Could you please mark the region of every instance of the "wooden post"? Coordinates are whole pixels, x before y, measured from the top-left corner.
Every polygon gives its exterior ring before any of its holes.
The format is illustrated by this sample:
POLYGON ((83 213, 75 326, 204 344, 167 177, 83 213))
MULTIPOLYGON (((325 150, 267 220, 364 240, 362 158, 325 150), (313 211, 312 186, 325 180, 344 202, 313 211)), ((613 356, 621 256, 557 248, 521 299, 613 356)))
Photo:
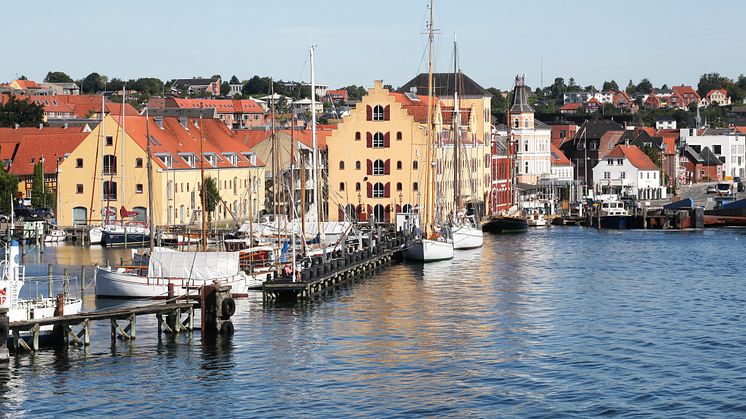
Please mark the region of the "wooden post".
POLYGON ((48 264, 48 294, 49 298, 52 298, 54 294, 53 277, 53 269, 52 264, 48 264))
POLYGON ((8 308, 0 308, 0 362, 4 363, 9 361, 9 351, 7 346, 9 327, 9 319, 7 315, 8 308))
POLYGON ((70 267, 66 266, 63 269, 63 294, 66 299, 69 294, 69 268, 70 267))
POLYGON ((34 229, 36 238, 36 245, 39 249, 40 254, 44 254, 44 233, 45 225, 43 222, 42 226, 42 230, 41 237, 39 237, 39 231, 38 227, 34 229))
POLYGON ((86 273, 85 266, 81 266, 81 277, 80 284, 81 298, 85 289, 86 277, 86 273))

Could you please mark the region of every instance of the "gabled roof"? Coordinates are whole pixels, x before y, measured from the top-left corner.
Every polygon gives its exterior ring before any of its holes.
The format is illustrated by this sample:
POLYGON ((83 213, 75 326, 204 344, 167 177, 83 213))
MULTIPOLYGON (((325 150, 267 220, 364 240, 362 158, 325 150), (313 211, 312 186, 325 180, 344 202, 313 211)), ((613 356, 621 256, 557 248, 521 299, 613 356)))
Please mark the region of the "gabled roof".
POLYGON ((37 83, 37 82, 30 80, 25 80, 17 79, 19 80, 15 80, 15 82, 20 88, 21 89, 42 89, 42 86, 37 83))
MULTIPOLYGON (((401 103, 402 107, 413 117, 416 122, 421 123, 427 123, 427 116, 429 97, 422 95, 415 95, 411 93, 390 92, 389 94, 392 95, 397 102, 401 103)), ((435 107, 439 101, 438 97, 433 97, 433 103, 432 108, 434 113, 435 107)))
POLYGON ((571 166, 572 164, 563 152, 553 143, 551 145, 551 166, 571 166))
POLYGON ((632 145, 617 145, 605 156, 609 158, 625 158, 635 167, 641 170, 657 170, 659 169, 645 153, 636 146, 632 145))
POLYGON ((690 146, 686 146, 684 150, 684 155, 691 161, 699 164, 703 163, 703 160, 699 153, 694 149, 690 146))
MULTIPOLYGON (((458 92, 460 97, 490 97, 493 96, 481 86, 468 76, 460 72, 457 79, 453 73, 433 73, 433 96, 448 97, 453 97, 458 81, 458 92)), ((420 73, 397 90, 400 93, 413 93, 421 95, 428 95, 428 73, 420 73)))
POLYGON ((699 154, 700 157, 704 166, 715 166, 723 164, 719 158, 708 148, 710 147, 704 147, 699 154))
MULTIPOLYGON (((191 168, 178 153, 191 153, 199 157, 200 151, 200 139, 205 138, 202 147, 205 154, 213 153, 218 156, 216 167, 224 168, 235 167, 253 167, 252 163, 241 153, 248 153, 252 150, 233 137, 232 133, 221 121, 214 119, 204 119, 200 122, 196 119, 187 119, 185 128, 180 123, 179 118, 164 117, 162 124, 164 129, 160 129, 154 118, 147 118, 143 116, 127 117, 125 121, 125 131, 142 149, 146 151, 148 141, 146 135, 148 123, 151 139, 151 148, 154 156, 165 153, 170 154, 173 162, 172 169, 184 169, 191 168), (223 153, 237 153, 237 165, 233 166, 230 162, 223 157, 223 153)), ((167 169, 166 165, 157 157, 152 160, 162 169, 167 169)), ((121 116, 113 116, 114 120, 121 125, 121 116)), ((265 164, 257 160, 256 166, 262 166, 265 164)), ((209 163, 205 162, 205 168, 213 168, 209 163)))
POLYGON ((717 92, 721 93, 725 96, 727 97, 728 95, 728 91, 725 89, 713 89, 709 91, 708 91, 706 95, 706 98, 710 98, 713 94, 717 92))
MULTIPOLYGON (((264 114, 264 109, 254 101, 249 99, 194 99, 172 98, 167 98, 163 104, 167 107, 173 107, 189 109, 208 108, 214 108, 219 113, 253 113, 264 114)), ((160 100, 152 102, 154 108, 161 104, 160 100)))
POLYGON ((76 149, 89 134, 83 131, 81 127, 67 129, 63 128, 56 128, 45 127, 41 128, 0 128, 0 157, 4 160, 12 160, 9 171, 12 175, 33 175, 34 166, 43 156, 45 160, 44 169, 45 174, 55 174, 57 169, 56 159, 61 159, 76 149))
POLYGON ((219 78, 193 78, 189 79, 176 79, 173 84, 179 86, 206 86, 210 84, 219 80, 219 78))
POLYGON ((690 86, 680 85, 682 86, 673 86, 672 89, 676 92, 683 97, 685 97, 685 95, 694 95, 699 100, 700 96, 695 89, 694 89, 690 86))
POLYGON ((602 104, 599 100, 594 97, 587 101, 587 104, 593 104, 595 105, 602 106, 602 104))
POLYGON ((560 109, 560 111, 579 110, 582 109, 582 103, 578 102, 574 103, 570 103, 563 105, 560 109))
POLYGON ((600 139, 607 131, 624 131, 624 127, 618 123, 612 120, 606 120, 601 119, 597 120, 586 121, 581 127, 578 128, 575 137, 577 139, 581 138, 596 139, 600 139))

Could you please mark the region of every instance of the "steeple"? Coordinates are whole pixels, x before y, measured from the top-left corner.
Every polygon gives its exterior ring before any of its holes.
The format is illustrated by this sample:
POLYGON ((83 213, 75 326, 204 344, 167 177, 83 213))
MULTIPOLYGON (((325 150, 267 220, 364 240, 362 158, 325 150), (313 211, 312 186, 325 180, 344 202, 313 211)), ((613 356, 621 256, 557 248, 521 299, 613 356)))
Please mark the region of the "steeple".
POLYGON ((535 113, 534 109, 528 104, 528 95, 527 88, 524 84, 525 80, 525 76, 516 76, 515 81, 515 85, 513 95, 513 104, 510 110, 510 114, 527 113, 535 113))

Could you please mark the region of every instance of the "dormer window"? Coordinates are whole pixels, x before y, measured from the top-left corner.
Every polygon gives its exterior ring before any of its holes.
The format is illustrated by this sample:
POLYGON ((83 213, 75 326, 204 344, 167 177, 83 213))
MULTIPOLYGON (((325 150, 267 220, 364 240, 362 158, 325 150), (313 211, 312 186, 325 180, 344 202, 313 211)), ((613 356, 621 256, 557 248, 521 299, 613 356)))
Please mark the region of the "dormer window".
POLYGON ((237 153, 223 153, 224 158, 233 166, 235 166, 237 165, 238 157, 236 154, 237 153))
POLYGON ((246 158, 252 165, 256 165, 256 154, 252 152, 248 153, 242 153, 245 159, 246 158))
POLYGON ((173 166, 173 160, 171 155, 169 154, 156 154, 156 157, 168 168, 172 168, 173 166))
POLYGON ((214 153, 204 153, 203 155, 205 159, 211 166, 216 167, 218 162, 218 156, 214 153))
POLYGON ((194 168, 198 160, 197 156, 193 153, 179 153, 179 155, 186 163, 189 167, 194 168))

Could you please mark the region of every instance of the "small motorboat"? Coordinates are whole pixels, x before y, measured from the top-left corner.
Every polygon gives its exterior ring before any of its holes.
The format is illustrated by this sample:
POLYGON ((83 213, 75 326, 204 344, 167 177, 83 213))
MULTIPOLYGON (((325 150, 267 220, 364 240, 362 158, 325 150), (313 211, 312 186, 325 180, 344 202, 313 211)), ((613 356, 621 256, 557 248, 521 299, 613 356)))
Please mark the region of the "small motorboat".
POLYGON ((45 243, 60 243, 65 241, 67 236, 65 231, 55 227, 50 230, 46 233, 44 240, 45 243))

